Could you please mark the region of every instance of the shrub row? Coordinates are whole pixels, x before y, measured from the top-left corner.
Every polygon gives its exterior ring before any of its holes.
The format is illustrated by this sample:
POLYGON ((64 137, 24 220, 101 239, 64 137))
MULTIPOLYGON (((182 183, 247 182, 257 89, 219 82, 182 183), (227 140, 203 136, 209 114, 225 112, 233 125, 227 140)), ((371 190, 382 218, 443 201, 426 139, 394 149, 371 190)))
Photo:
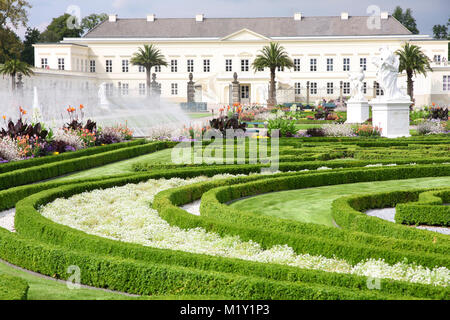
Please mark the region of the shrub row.
POLYGON ((448 236, 416 229, 389 222, 375 217, 368 216, 362 212, 369 209, 378 208, 394 207, 400 203, 404 203, 418 200, 419 194, 427 190, 425 188, 420 190, 400 191, 379 193, 364 195, 347 196, 335 200, 332 205, 332 215, 337 224, 344 229, 383 235, 384 236, 407 239, 423 240, 431 246, 435 245, 438 242, 448 243, 448 236))
MULTIPOLYGON (((100 255, 86 251, 76 251, 68 248, 52 246, 47 244, 39 243, 31 239, 23 239, 0 228, 0 256, 12 263, 34 271, 60 279, 66 279, 71 275, 67 273, 67 268, 72 265, 80 266, 82 284, 143 295, 183 294, 192 295, 221 295, 228 296, 238 299, 371 299, 407 299, 411 297, 398 294, 396 295, 368 290, 357 290, 334 286, 327 284, 308 283, 297 281, 278 281, 252 276, 200 270, 178 266, 174 264, 156 263, 149 261, 142 262, 128 258, 100 255)), ((413 294, 415 287, 424 288, 422 293, 431 291, 435 299, 444 299, 447 293, 414 285, 406 289, 413 294)), ((400 292, 402 288, 397 283, 392 286, 400 292)))
POLYGON ((410 225, 421 225, 419 224, 434 226, 450 226, 450 206, 444 206, 443 203, 448 203, 450 198, 450 189, 446 189, 448 190, 433 191, 426 192, 419 195, 419 202, 399 204, 396 207, 395 221, 398 223, 410 225))
POLYGON ((12 162, 0 165, 0 173, 10 172, 15 170, 29 168, 35 166, 57 162, 101 153, 119 149, 129 147, 140 145, 146 143, 146 139, 140 139, 128 142, 118 143, 108 145, 89 148, 73 152, 68 152, 57 155, 35 158, 31 159, 12 162))
MULTIPOLYGON (((367 279, 363 277, 309 270, 305 270, 291 267, 251 262, 235 259, 229 259, 204 255, 152 248, 110 240, 87 234, 52 222, 38 214, 34 208, 60 197, 67 197, 73 194, 98 188, 104 188, 142 181, 153 177, 147 174, 133 177, 105 180, 94 183, 83 183, 45 191, 27 198, 17 204, 16 225, 18 232, 21 236, 34 237, 49 244, 56 244, 70 250, 76 250, 98 254, 139 260, 139 262, 163 264, 166 269, 168 265, 189 268, 190 272, 196 272, 200 269, 209 272, 216 271, 232 274, 232 278, 246 276, 250 274, 254 277, 259 277, 271 282, 304 283, 308 286, 322 287, 328 290, 332 287, 339 287, 338 291, 346 292, 352 290, 354 295, 364 298, 366 293, 360 293, 367 290, 367 279)), ((443 298, 447 294, 441 288, 384 280, 380 294, 387 295, 409 295, 424 298, 443 298)), ((265 299, 275 297, 273 292, 258 297, 265 299)), ((249 296, 236 296, 240 298, 249 298, 249 296)), ((286 300, 294 297, 283 296, 286 300)), ((252 300, 259 296, 251 296, 252 300)), ((188 291, 186 293, 201 293, 188 291)), ((163 293, 170 293, 173 291, 166 291, 163 293)), ((205 290, 202 294, 209 294, 205 290)), ((228 291, 223 293, 234 294, 228 291)))
POLYGON ((66 174, 88 169, 107 164, 153 152, 169 147, 174 144, 167 142, 153 142, 151 143, 128 147, 74 159, 71 159, 58 162, 41 165, 0 174, 0 190, 40 181, 60 176, 66 174))
POLYGON ((0 274, 0 300, 26 300, 29 287, 27 282, 20 278, 11 276, 4 274, 0 274))

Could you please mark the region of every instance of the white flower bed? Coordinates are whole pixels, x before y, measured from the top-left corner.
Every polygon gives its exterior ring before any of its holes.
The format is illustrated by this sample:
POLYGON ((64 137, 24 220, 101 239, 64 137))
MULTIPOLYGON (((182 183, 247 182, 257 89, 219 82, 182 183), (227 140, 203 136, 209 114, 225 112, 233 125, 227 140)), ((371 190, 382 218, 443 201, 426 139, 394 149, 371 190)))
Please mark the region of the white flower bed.
POLYGON ((97 190, 76 195, 68 199, 58 199, 40 209, 42 215, 54 221, 88 233, 112 239, 140 244, 151 247, 175 250, 268 263, 275 263, 303 268, 342 273, 362 275, 375 278, 386 278, 434 285, 447 286, 450 281, 450 271, 444 267, 432 269, 401 263, 391 266, 381 260, 370 260, 361 262, 354 266, 341 259, 333 259, 305 254, 297 255, 291 247, 278 245, 268 250, 263 250, 259 244, 252 241, 244 242, 237 236, 231 236, 221 237, 217 234, 206 231, 200 228, 185 230, 170 225, 158 215, 157 211, 152 209, 150 205, 155 195, 164 190, 198 182, 231 177, 231 175, 222 175, 212 178, 200 177, 187 180, 177 178, 168 180, 151 180, 145 183, 134 184, 103 190, 97 190))

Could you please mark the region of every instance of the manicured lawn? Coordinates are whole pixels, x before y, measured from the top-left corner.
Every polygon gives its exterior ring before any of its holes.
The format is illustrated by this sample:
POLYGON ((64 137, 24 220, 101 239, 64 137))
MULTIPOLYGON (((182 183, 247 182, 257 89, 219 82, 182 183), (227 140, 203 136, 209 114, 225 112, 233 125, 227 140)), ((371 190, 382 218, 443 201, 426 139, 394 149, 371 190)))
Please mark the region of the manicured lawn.
POLYGON ((188 117, 191 119, 199 119, 209 117, 213 115, 210 113, 188 113, 188 117))
POLYGON ((72 290, 67 287, 66 284, 48 279, 42 278, 11 267, 1 262, 0 263, 0 273, 9 275, 19 277, 27 281, 29 285, 28 298, 30 300, 60 300, 58 299, 67 300, 104 300, 143 299, 140 297, 133 297, 117 293, 112 293, 100 290, 81 288, 76 290, 72 290))
POLYGON ((254 212, 266 215, 295 220, 303 222, 322 224, 329 226, 333 226, 333 222, 331 214, 331 205, 334 200, 340 197, 355 194, 389 191, 433 187, 450 186, 450 177, 434 177, 432 178, 426 178, 403 180, 397 180, 377 182, 370 182, 311 188, 272 193, 258 196, 242 200, 231 204, 231 207, 254 212))
POLYGON ((172 149, 167 149, 156 152, 127 160, 114 163, 100 167, 91 169, 73 174, 68 176, 57 179, 57 181, 62 180, 66 180, 84 178, 100 177, 113 175, 117 174, 134 173, 132 169, 132 165, 139 162, 143 161, 147 162, 164 163, 171 163, 171 155, 172 149))

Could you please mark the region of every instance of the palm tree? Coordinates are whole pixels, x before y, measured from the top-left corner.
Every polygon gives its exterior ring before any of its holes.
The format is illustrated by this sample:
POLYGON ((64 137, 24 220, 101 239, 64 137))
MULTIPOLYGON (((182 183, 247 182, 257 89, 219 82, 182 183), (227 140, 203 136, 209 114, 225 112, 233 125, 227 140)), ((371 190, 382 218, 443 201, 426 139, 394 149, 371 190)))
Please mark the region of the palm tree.
POLYGON ((422 74, 426 76, 427 72, 432 70, 430 66, 430 59, 421 51, 420 47, 411 44, 408 42, 403 45, 401 49, 397 50, 396 53, 399 57, 400 62, 399 71, 400 73, 406 70, 407 78, 407 93, 413 102, 414 96, 413 81, 412 79, 413 75, 422 74))
POLYGON ((269 46, 265 46, 260 52, 260 53, 256 58, 253 63, 253 67, 255 71, 266 68, 270 68, 270 87, 268 105, 270 107, 276 106, 276 98, 275 75, 277 67, 290 69, 295 66, 291 58, 289 57, 284 48, 277 43, 272 42, 269 46))
POLYGON ((151 71, 152 67, 159 66, 167 66, 167 63, 161 51, 152 44, 148 45, 144 45, 144 48, 139 48, 138 52, 134 54, 131 60, 131 64, 134 65, 145 67, 146 71, 147 79, 147 95, 150 95, 151 71))
POLYGON ((0 74, 9 76, 11 77, 12 85, 12 91, 16 91, 16 75, 20 73, 25 76, 30 76, 34 74, 32 70, 32 66, 24 62, 17 59, 10 59, 0 66, 0 74))

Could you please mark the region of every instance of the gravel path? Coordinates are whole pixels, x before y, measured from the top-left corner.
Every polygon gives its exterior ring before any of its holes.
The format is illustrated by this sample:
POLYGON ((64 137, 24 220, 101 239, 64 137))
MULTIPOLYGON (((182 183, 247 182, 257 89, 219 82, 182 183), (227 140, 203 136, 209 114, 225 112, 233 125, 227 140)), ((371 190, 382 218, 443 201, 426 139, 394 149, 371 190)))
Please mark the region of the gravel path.
POLYGON ((15 208, 1 212, 0 213, 0 227, 8 230, 12 232, 15 232, 14 224, 15 208))
MULTIPOLYGON (((396 209, 394 208, 386 208, 382 209, 374 209, 366 211, 365 213, 370 216, 376 217, 395 223, 395 217, 396 209)), ((420 226, 413 226, 419 229, 427 230, 444 234, 449 235, 450 235, 450 228, 446 227, 425 226, 424 225, 420 226)))
POLYGON ((186 204, 180 207, 182 209, 193 215, 200 216, 200 212, 201 200, 198 200, 191 203, 187 204, 186 204))

